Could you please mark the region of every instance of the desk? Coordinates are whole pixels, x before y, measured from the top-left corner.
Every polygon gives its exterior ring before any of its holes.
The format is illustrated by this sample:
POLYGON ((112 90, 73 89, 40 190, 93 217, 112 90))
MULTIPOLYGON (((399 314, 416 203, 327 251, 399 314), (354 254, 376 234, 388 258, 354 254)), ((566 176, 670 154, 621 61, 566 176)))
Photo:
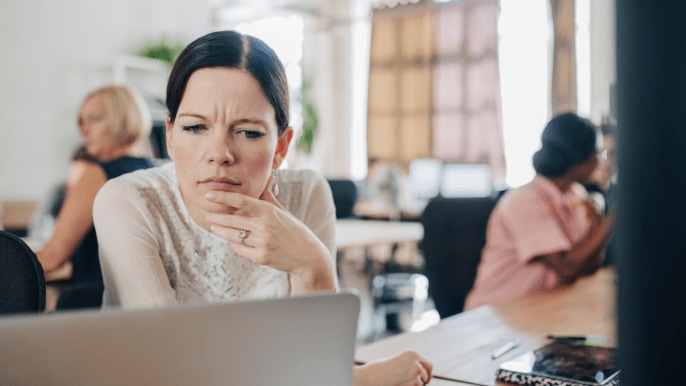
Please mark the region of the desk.
POLYGON ((411 251, 416 251, 416 245, 423 237, 423 226, 417 222, 388 221, 378 220, 338 219, 336 223, 337 264, 339 262, 344 251, 356 248, 363 250, 367 274, 370 280, 377 274, 381 273, 379 266, 388 263, 401 263, 396 255, 400 246, 409 246, 411 251), (387 247, 380 256, 372 252, 375 247, 387 247))
POLYGON ((406 332, 359 348, 356 353, 356 361, 363 363, 408 349, 415 350, 434 363, 434 377, 455 381, 456 386, 462 384, 495 385, 495 372, 499 364, 524 352, 541 346, 548 342, 545 336, 550 333, 577 335, 590 334, 604 335, 608 337, 607 346, 616 346, 616 290, 614 270, 605 267, 592 276, 580 279, 572 285, 561 289, 543 293, 533 293, 502 304, 482 306, 445 319, 438 324, 420 332, 406 332), (495 360, 491 360, 490 352, 515 337, 522 339, 522 345, 495 360))

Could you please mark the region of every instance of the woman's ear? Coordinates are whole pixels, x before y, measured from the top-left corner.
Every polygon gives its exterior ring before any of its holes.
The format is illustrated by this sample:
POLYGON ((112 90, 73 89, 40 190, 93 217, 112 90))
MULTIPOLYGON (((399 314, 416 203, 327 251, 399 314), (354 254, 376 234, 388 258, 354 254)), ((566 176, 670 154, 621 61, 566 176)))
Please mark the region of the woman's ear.
POLYGON ((172 132, 173 124, 171 121, 169 116, 167 116, 165 120, 165 124, 166 128, 165 132, 166 144, 167 152, 169 156, 173 161, 174 158, 173 152, 172 137, 172 132))
POLYGON ((292 139, 294 133, 292 127, 288 126, 284 131, 277 140, 277 144, 272 164, 272 169, 278 169, 285 159, 288 152, 290 143, 292 139))

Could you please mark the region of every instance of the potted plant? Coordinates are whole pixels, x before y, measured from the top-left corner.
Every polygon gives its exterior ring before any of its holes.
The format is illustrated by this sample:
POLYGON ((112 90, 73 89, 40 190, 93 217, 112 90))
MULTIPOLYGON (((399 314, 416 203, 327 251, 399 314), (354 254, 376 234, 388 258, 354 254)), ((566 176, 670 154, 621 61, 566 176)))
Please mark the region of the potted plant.
POLYGON ((309 96, 309 91, 311 87, 311 82, 308 80, 304 80, 301 87, 301 96, 300 100, 302 108, 303 119, 302 126, 302 130, 296 142, 296 150, 308 155, 312 154, 313 146, 319 124, 317 112, 312 101, 309 96))
POLYGON ((166 36, 154 41, 150 42, 139 51, 139 56, 160 60, 171 67, 178 56, 186 45, 180 39, 172 39, 166 36))

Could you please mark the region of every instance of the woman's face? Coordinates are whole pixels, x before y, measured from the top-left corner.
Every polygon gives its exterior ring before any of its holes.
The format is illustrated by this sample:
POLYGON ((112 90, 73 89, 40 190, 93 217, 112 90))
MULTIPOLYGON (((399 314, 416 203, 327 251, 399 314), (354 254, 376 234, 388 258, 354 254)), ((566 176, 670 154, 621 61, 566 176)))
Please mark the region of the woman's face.
POLYGON ((205 194, 211 191, 222 191, 237 192, 253 197, 260 197, 265 188, 272 169, 278 168, 286 155, 292 132, 289 127, 279 138, 274 110, 256 80, 244 70, 217 67, 197 70, 190 76, 173 125, 167 118, 167 144, 170 157, 175 161, 176 175, 184 201, 195 221, 203 224, 204 213, 211 211, 228 211, 224 207, 206 200, 205 194))
POLYGON ((577 165, 573 166, 570 170, 571 173, 573 173, 573 178, 577 183, 585 184, 589 182, 594 171, 598 167, 599 161, 599 157, 598 153, 594 152, 589 156, 587 160, 577 165))
POLYGON ((87 152, 91 155, 104 160, 108 159, 108 155, 114 149, 118 147, 110 127, 104 96, 97 94, 87 99, 83 104, 79 112, 78 123, 80 132, 84 140, 87 152))
POLYGON ((615 141, 613 136, 603 136, 603 148, 600 153, 599 164, 592 174, 591 179, 601 185, 605 189, 609 188, 610 181, 616 171, 615 148, 615 141))

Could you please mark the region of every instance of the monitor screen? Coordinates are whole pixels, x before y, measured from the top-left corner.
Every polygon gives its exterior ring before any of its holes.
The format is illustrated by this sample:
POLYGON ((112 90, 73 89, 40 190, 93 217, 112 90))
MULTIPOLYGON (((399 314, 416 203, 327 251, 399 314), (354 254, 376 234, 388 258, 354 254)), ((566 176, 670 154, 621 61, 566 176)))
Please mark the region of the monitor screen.
POLYGON ((437 196, 440 192, 442 168, 442 161, 432 158, 413 159, 409 165, 409 182, 413 197, 420 199, 429 199, 437 196))
POLYGON ((442 196, 447 198, 456 197, 479 197, 490 196, 493 191, 491 172, 490 165, 484 164, 446 163, 443 167, 440 192, 442 196))

